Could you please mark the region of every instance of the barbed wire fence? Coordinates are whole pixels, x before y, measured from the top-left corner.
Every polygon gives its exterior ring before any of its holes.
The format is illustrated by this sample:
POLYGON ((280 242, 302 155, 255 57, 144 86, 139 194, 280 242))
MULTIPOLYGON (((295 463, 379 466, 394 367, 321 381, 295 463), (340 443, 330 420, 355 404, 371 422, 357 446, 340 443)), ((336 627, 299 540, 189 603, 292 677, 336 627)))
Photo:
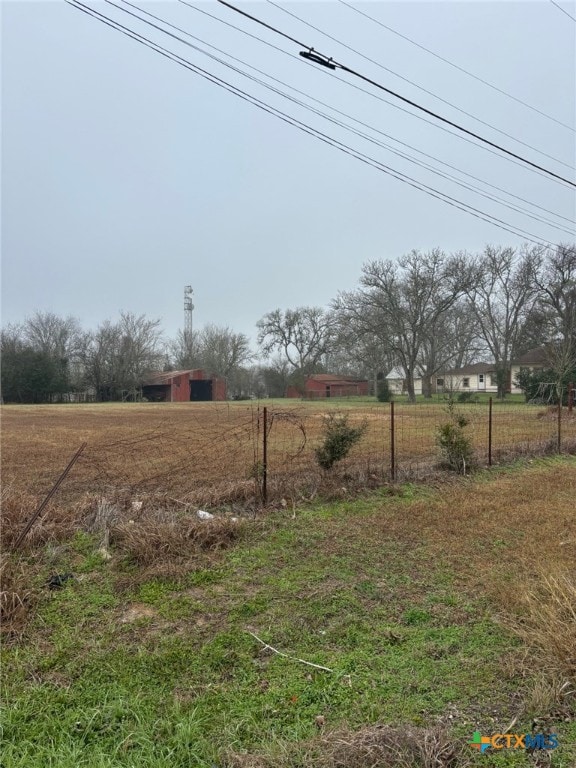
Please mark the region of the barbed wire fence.
MULTIPOLYGON (((315 499, 348 496, 361 490, 401 481, 422 481, 440 475, 439 427, 450 418, 445 404, 355 403, 352 399, 336 403, 236 404, 204 404, 200 407, 147 411, 144 406, 140 422, 100 411, 81 428, 56 424, 51 432, 27 439, 26 456, 4 469, 16 484, 27 485, 21 475, 26 464, 30 484, 26 490, 38 495, 49 491, 57 474, 84 440, 88 444, 57 495, 62 503, 79 506, 96 497, 124 501, 127 506, 141 499, 154 499, 155 504, 179 505, 188 509, 231 509, 241 513, 270 503, 292 505, 315 499), (345 415, 351 427, 364 426, 362 436, 345 457, 329 470, 320 468, 315 451, 325 438, 326 418, 329 413, 345 415)), ((576 413, 571 406, 490 401, 455 406, 467 421, 463 431, 471 443, 477 466, 490 467, 521 456, 576 452, 576 413)))

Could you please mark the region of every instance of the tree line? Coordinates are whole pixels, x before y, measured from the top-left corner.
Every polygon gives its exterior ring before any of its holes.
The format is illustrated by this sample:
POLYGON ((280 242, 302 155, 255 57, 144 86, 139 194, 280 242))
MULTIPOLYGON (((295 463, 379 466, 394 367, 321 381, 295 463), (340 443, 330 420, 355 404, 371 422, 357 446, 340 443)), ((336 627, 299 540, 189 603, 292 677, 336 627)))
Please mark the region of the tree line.
POLYGON ((167 339, 158 321, 124 311, 116 321, 106 320, 93 331, 84 330, 77 319, 39 311, 19 324, 6 326, 1 332, 2 396, 5 402, 47 402, 66 397, 69 393, 90 390, 96 400, 138 399, 144 377, 152 371, 199 368, 227 380, 229 397, 283 396, 289 384, 301 389, 307 375, 323 372, 368 378, 375 383, 393 369, 401 371, 409 400, 415 401, 415 379, 422 379, 423 395, 431 397, 436 374, 482 360, 495 363, 499 396, 505 397, 511 361, 532 348, 546 346, 550 370, 559 381, 576 372, 576 244, 565 244, 553 249, 526 245, 519 248, 488 246, 480 253, 447 253, 437 248, 427 252, 413 251, 396 260, 380 259, 364 263, 357 287, 340 292, 327 308, 309 306, 268 311, 256 324, 258 349, 252 349, 247 335, 211 323, 190 334, 181 331, 175 339, 167 339))

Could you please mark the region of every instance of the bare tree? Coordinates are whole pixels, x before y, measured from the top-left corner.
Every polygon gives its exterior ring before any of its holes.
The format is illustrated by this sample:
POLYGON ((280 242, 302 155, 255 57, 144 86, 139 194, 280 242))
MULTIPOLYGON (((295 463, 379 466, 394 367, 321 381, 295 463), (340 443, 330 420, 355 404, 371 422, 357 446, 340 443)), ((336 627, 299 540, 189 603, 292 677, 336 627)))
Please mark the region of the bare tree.
POLYGON ((538 292, 538 307, 549 342, 547 346, 550 365, 561 381, 567 373, 576 367, 576 245, 559 245, 556 250, 547 253, 543 269, 536 281, 538 292))
POLYGON ((240 394, 242 377, 241 373, 243 366, 247 365, 254 357, 250 347, 249 339, 245 334, 232 331, 229 327, 220 327, 209 323, 199 332, 198 343, 202 368, 227 380, 228 389, 231 394, 240 394))
POLYGON ((335 304, 336 310, 353 324, 359 335, 368 335, 379 339, 391 358, 400 365, 404 373, 409 401, 415 402, 415 378, 418 372, 424 372, 424 391, 428 396, 431 391, 431 377, 441 363, 438 355, 437 340, 448 312, 469 285, 470 275, 466 260, 462 257, 449 257, 437 248, 425 254, 414 251, 398 261, 374 261, 364 265, 360 290, 340 294, 335 304))
POLYGON ((168 354, 178 370, 188 370, 202 367, 202 356, 199 335, 199 331, 194 331, 190 334, 180 330, 177 335, 176 339, 170 342, 168 346, 168 354))
POLYGON ((300 307, 293 310, 288 309, 284 312, 278 309, 266 314, 257 324, 258 338, 263 354, 267 356, 274 352, 281 352, 292 367, 295 384, 302 388, 305 376, 316 371, 330 350, 336 334, 336 321, 332 314, 319 307, 300 307))
POLYGON ((25 320, 22 327, 22 338, 34 350, 52 358, 63 370, 72 389, 78 388, 81 384, 82 369, 80 364, 82 351, 86 343, 86 334, 82 329, 78 320, 72 316, 62 317, 52 312, 44 312, 38 311, 25 320))
POLYGON ((341 309, 335 313, 338 321, 336 338, 327 359, 327 366, 330 372, 345 375, 364 377, 372 381, 372 387, 376 394, 378 379, 394 367, 395 362, 389 350, 378 336, 368 330, 361 332, 355 323, 350 321, 350 316, 341 309))
POLYGON ((159 320, 149 320, 143 315, 137 316, 132 313, 122 312, 118 322, 114 324, 109 321, 102 323, 95 332, 90 335, 83 357, 85 376, 88 383, 95 388, 99 400, 122 399, 136 397, 139 389, 146 374, 162 367, 164 352, 159 320))
POLYGON ((70 357, 78 353, 82 347, 83 333, 78 320, 71 316, 63 318, 51 312, 38 312, 26 319, 23 325, 23 337, 33 348, 39 351, 62 357, 70 357))
POLYGON ((473 259, 474 283, 467 291, 472 311, 496 365, 498 392, 498 397, 504 398, 509 387, 510 363, 517 349, 522 328, 537 298, 537 279, 542 259, 542 250, 539 246, 533 247, 524 246, 518 254, 515 249, 488 246, 482 254, 473 259))

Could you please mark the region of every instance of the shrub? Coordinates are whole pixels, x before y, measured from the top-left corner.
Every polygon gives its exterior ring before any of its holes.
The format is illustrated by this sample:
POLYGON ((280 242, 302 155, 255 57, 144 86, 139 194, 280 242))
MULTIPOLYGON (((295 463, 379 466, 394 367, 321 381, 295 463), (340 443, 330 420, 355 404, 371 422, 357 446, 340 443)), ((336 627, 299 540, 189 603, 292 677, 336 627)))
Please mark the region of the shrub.
POLYGON ((535 371, 525 370, 520 371, 516 378, 516 383, 523 392, 527 402, 542 404, 547 403, 551 405, 558 403, 558 391, 560 388, 562 395, 562 401, 563 405, 568 405, 568 390, 570 382, 576 382, 576 368, 565 373, 563 377, 559 377, 557 372, 551 369, 539 370, 535 371))
POLYGON ((366 430, 368 424, 364 423, 354 426, 350 426, 347 415, 338 415, 330 414, 324 424, 324 439, 322 444, 315 449, 316 460, 322 469, 329 470, 333 465, 347 456, 350 450, 360 439, 366 430))
POLYGON ((379 402, 390 402, 393 398, 393 394, 390 388, 389 383, 386 379, 382 379, 378 381, 377 390, 377 398, 379 402))
POLYGON ((473 398, 472 392, 468 391, 463 391, 458 394, 457 399, 458 403, 467 403, 472 402, 476 399, 477 401, 477 398, 473 398))
POLYGON ((450 419, 437 427, 436 441, 441 453, 441 467, 464 475, 476 464, 471 439, 464 431, 469 422, 466 416, 456 411, 454 401, 450 399, 446 408, 450 419))

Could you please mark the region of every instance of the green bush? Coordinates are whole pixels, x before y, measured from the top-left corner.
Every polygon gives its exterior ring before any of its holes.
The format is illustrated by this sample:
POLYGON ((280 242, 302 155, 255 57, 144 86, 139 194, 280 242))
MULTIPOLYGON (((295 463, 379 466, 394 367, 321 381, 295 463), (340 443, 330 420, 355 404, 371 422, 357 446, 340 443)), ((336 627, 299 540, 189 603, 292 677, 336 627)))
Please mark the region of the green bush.
POLYGON ((562 401, 563 405, 567 405, 569 384, 576 382, 576 368, 566 372, 563 377, 559 377, 557 372, 551 369, 539 370, 535 371, 525 370, 520 371, 516 378, 516 383, 523 392, 527 402, 542 403, 553 405, 558 403, 558 389, 562 394, 562 401))
POLYGON ((324 424, 324 436, 323 443, 315 449, 316 460, 321 468, 327 470, 331 469, 333 465, 347 456, 350 450, 360 439, 366 430, 367 426, 365 422, 355 426, 350 426, 347 415, 330 414, 324 424))
POLYGON ((456 411, 454 401, 450 400, 447 407, 447 412, 450 419, 437 427, 436 441, 441 453, 441 467, 461 474, 465 474, 473 469, 476 463, 471 438, 463 431, 469 422, 466 416, 456 411))
POLYGON ((458 394, 457 399, 458 403, 468 403, 473 401, 473 397, 471 392, 469 391, 463 391, 458 394))
POLYGON ((377 398, 379 402, 390 402, 393 398, 393 394, 390 388, 388 380, 384 378, 378 381, 377 388, 377 398))

